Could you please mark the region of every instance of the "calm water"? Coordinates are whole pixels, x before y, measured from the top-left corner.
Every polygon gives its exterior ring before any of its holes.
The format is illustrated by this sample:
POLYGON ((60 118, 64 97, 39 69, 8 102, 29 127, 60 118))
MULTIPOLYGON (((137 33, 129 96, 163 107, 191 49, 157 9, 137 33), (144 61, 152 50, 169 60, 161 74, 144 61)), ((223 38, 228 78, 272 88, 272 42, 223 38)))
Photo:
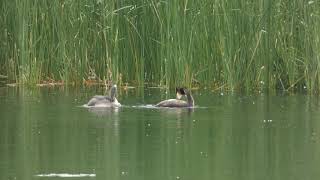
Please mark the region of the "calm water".
POLYGON ((119 179, 142 180, 192 180, 196 179, 207 180, 217 179, 222 180, 255 180, 259 179, 294 180, 315 180, 320 178, 320 174, 318 170, 320 166, 320 109, 319 98, 315 96, 299 95, 258 95, 254 96, 219 94, 203 91, 194 91, 193 95, 199 107, 194 109, 163 109, 147 108, 143 105, 154 104, 162 99, 174 97, 174 94, 167 94, 157 89, 145 89, 124 91, 119 93, 119 101, 126 106, 118 109, 98 110, 94 111, 81 107, 93 94, 104 92, 99 89, 36 89, 32 90, 8 88, 0 88, 0 179, 92 179, 115 180, 119 179))

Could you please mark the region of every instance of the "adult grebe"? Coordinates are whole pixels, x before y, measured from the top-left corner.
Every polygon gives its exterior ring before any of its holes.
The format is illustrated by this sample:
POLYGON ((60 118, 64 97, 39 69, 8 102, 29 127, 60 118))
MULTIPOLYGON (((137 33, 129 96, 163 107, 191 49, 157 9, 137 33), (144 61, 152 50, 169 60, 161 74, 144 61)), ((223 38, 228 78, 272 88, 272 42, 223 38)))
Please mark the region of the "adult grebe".
POLYGON ((94 96, 87 104, 87 106, 92 107, 120 107, 121 105, 118 101, 116 97, 117 93, 117 86, 115 85, 113 85, 110 90, 109 95, 110 93, 110 96, 106 96, 98 95, 94 96))
POLYGON ((194 105, 194 101, 193 96, 192 96, 190 91, 184 88, 176 88, 177 99, 170 99, 162 101, 155 105, 155 107, 193 107, 194 105), (185 96, 187 97, 187 101, 180 100, 181 96, 185 96))

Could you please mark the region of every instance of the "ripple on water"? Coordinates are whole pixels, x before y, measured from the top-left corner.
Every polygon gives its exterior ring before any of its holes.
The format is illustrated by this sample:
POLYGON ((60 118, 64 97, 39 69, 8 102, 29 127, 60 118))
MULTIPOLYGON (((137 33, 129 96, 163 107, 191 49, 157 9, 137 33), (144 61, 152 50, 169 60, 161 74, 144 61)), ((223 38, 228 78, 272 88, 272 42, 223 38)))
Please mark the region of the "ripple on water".
POLYGON ((209 107, 193 106, 195 107, 155 107, 157 106, 150 104, 146 104, 148 105, 141 105, 127 106, 124 107, 140 108, 144 108, 155 109, 205 109, 209 107))

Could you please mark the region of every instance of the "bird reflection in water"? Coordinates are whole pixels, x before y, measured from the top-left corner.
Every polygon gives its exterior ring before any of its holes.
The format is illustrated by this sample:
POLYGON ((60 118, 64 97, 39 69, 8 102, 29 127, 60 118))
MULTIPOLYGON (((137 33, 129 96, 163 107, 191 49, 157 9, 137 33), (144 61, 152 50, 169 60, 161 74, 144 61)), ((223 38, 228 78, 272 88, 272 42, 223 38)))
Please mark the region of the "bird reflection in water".
POLYGON ((88 111, 98 116, 106 116, 117 115, 119 112, 119 108, 112 108, 96 107, 88 107, 88 111))

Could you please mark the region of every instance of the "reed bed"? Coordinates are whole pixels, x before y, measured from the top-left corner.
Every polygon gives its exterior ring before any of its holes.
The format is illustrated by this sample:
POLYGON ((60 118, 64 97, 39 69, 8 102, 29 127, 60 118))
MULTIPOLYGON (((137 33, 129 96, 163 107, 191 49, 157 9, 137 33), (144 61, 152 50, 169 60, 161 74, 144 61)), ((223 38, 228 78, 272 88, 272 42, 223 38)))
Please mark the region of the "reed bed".
POLYGON ((5 0, 0 2, 0 42, 0 75, 8 76, 9 80, 24 84, 35 84, 45 81, 58 81, 78 84, 91 79, 109 80, 120 84, 128 82, 135 85, 142 85, 147 82, 166 87, 174 86, 205 87, 213 89, 236 90, 240 89, 265 91, 278 89, 283 90, 297 90, 306 89, 310 91, 318 91, 320 87, 319 69, 320 65, 320 1, 290 0, 271 1, 257 0, 202 0, 194 1, 184 0, 180 1, 160 0, 64 0, 54 1, 26 0, 22 1, 14 0, 5 0))

